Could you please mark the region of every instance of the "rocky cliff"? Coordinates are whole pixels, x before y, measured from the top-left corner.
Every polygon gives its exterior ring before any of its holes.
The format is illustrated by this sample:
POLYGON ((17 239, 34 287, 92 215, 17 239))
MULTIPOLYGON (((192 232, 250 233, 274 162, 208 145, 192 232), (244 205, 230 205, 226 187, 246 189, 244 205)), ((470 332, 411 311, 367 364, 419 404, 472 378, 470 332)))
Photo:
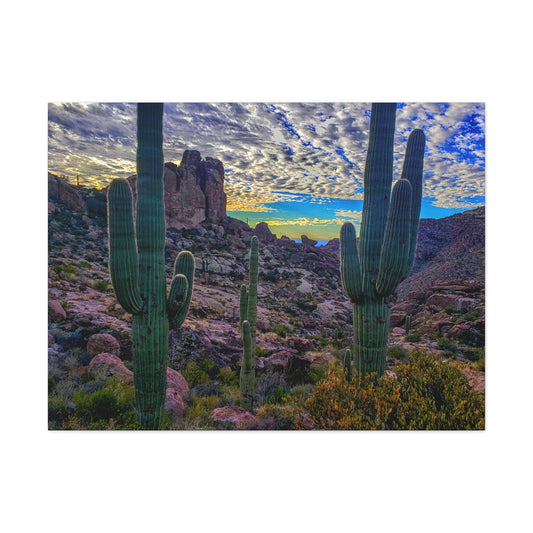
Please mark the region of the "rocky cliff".
MULTIPOLYGON (((218 224, 226 215, 226 195, 224 191, 224 170, 222 162, 216 159, 208 157, 203 161, 199 152, 194 150, 185 150, 179 166, 170 162, 165 163, 164 172, 164 192, 166 227, 176 229, 193 228, 203 221, 218 224)), ((136 175, 128 178, 136 201, 136 175)))

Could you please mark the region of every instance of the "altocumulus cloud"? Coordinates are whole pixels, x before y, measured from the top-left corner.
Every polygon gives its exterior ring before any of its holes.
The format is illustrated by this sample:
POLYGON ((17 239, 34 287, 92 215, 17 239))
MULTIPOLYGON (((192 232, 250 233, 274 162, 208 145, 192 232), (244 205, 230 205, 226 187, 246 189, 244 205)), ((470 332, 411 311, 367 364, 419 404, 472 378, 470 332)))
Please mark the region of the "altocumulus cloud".
MULTIPOLYGON (((179 162, 185 149, 195 149, 208 156, 222 160, 227 171, 228 210, 257 212, 274 210, 278 201, 307 202, 309 197, 318 199, 361 200, 363 191, 363 175, 368 138, 370 103, 165 103, 164 140, 165 161, 179 162), (303 194, 288 200, 288 192, 303 194)), ((454 103, 408 103, 398 107, 395 140, 395 180, 400 176, 408 134, 415 128, 423 129, 427 138, 424 195, 432 205, 442 208, 465 209, 484 203, 484 104, 454 103)), ((79 174, 83 182, 104 187, 112 178, 126 176, 135 172, 135 104, 73 104, 49 104, 49 171, 70 175, 79 174)))

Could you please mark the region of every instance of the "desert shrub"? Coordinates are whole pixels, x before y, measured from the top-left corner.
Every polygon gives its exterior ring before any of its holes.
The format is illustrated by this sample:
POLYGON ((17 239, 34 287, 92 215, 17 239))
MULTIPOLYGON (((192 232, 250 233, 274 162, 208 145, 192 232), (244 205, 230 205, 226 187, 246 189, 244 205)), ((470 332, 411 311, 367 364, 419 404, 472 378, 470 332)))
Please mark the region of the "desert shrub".
POLYGON ((73 264, 67 263, 69 264, 57 264, 53 266, 53 269, 56 274, 60 275, 64 274, 69 275, 73 275, 75 272, 75 268, 73 264))
POLYGON ((255 355, 258 357, 267 357, 270 352, 268 349, 263 349, 256 345, 255 348, 255 355))
POLYGON ((458 349, 456 343, 451 339, 447 337, 440 337, 437 342, 438 348, 442 350, 449 351, 453 353, 456 353, 458 349))
POLYGON ((193 387, 200 384, 205 384, 209 382, 209 374, 204 370, 198 364, 194 362, 188 362, 183 372, 183 376, 186 380, 190 387, 193 387))
POLYGON ((230 385, 224 384, 219 387, 218 392, 218 406, 225 406, 240 405, 240 400, 241 398, 240 393, 240 389, 239 385, 230 385))
POLYGON ((297 418, 297 408, 291 404, 266 404, 256 410, 256 416, 262 421, 263 421, 268 429, 279 430, 291 430, 296 429, 295 422, 297 418))
POLYGON ((485 356, 484 356, 474 363, 476 364, 474 365, 477 370, 485 372, 485 356))
POLYGON ((279 387, 284 390, 288 390, 289 388, 283 376, 278 373, 271 370, 261 373, 256 376, 256 381, 255 394, 257 405, 262 404, 266 399, 268 397, 272 395, 275 389, 279 387))
POLYGON ((279 336, 283 338, 286 338, 289 330, 287 326, 282 324, 276 324, 273 329, 275 333, 279 336))
MULTIPOLYGON (((288 393, 288 399, 292 402, 301 403, 305 401, 312 394, 313 388, 313 384, 305 384, 303 385, 298 385, 292 388, 288 393)), ((324 375, 325 378, 325 372, 324 375)))
POLYGON ((392 359, 405 359, 407 356, 408 351, 399 346, 391 346, 387 348, 387 357, 391 358, 392 359))
POLYGON ((287 388, 281 385, 277 385, 272 391, 264 400, 265 404, 279 404, 283 403, 287 400, 289 396, 287 388))
POLYGON ((102 280, 97 280, 94 285, 95 290, 96 290, 100 292, 107 292, 110 283, 109 280, 105 279, 100 279, 102 280))
POLYGON ((219 373, 219 369, 215 363, 209 359, 201 359, 197 364, 200 369, 208 374, 209 378, 212 379, 216 378, 219 373))
POLYGON ((339 370, 327 374, 326 378, 316 384, 310 397, 302 403, 296 402, 299 416, 295 421, 296 428, 303 429, 304 414, 310 415, 314 429, 421 429, 438 430, 461 429, 484 429, 484 397, 475 392, 468 384, 468 380, 454 364, 437 361, 434 356, 422 351, 414 351, 409 354, 412 361, 399 363, 394 376, 385 375, 378 379, 373 376, 356 376, 349 383, 339 370))
POLYGON ((452 315, 455 311, 455 308, 451 306, 446 306, 444 309, 444 310, 448 315, 452 315))
POLYGON ((66 397, 58 394, 50 394, 48 398, 48 412, 49 424, 51 428, 61 424, 68 419, 72 411, 69 407, 69 402, 66 397))
MULTIPOLYGON (((378 385, 372 376, 354 378, 350 383, 339 371, 328 373, 325 379, 317 383, 311 396, 303 404, 303 409, 312 417, 314 429, 332 429, 336 430, 345 429, 387 429, 386 423, 396 403, 399 392, 393 385, 392 380, 380 380, 378 385)), ((295 420, 296 428, 302 429, 301 418, 295 420)))
POLYGON ((416 332, 412 333, 410 333, 405 336, 405 341, 408 342, 416 342, 420 341, 422 337, 420 333, 416 332))
POLYGON ((214 409, 217 406, 218 400, 217 396, 206 396, 200 397, 192 394, 191 401, 191 405, 186 409, 185 414, 185 418, 197 418, 208 419, 210 411, 214 409))
POLYGON ((78 391, 73 394, 73 400, 75 404, 75 415, 77 419, 91 429, 137 429, 138 427, 134 408, 135 404, 135 394, 134 387, 130 384, 114 381, 116 380, 108 380, 103 387, 93 393, 89 393, 84 390, 78 391))
POLYGON ((318 367, 314 367, 310 368, 304 380, 307 384, 308 383, 314 384, 323 379, 324 379, 326 375, 326 371, 323 367, 317 366, 318 367))
POLYGON ((462 351, 466 358, 474 362, 478 361, 482 358, 484 358, 484 353, 483 349, 479 348, 471 347, 473 348, 464 348, 462 351))
POLYGON ((423 351, 415 351, 411 353, 412 363, 399 365, 396 371, 396 378, 400 388, 400 398, 396 409, 391 419, 393 429, 484 429, 484 397, 476 392, 469 386, 467 378, 456 365, 446 362, 437 362, 434 356, 423 351))
POLYGON ((220 368, 218 378, 222 384, 232 386, 238 386, 239 382, 239 379, 236 372, 226 368, 220 368))

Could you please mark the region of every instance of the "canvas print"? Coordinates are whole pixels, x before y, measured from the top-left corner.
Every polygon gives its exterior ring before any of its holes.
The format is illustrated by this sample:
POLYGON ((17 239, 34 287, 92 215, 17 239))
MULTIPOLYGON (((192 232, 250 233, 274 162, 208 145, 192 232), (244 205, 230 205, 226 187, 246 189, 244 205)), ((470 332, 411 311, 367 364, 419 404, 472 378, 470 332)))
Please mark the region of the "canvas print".
POLYGON ((481 430, 485 428, 485 108, 483 103, 60 103, 48 105, 48 428, 52 430, 481 430))

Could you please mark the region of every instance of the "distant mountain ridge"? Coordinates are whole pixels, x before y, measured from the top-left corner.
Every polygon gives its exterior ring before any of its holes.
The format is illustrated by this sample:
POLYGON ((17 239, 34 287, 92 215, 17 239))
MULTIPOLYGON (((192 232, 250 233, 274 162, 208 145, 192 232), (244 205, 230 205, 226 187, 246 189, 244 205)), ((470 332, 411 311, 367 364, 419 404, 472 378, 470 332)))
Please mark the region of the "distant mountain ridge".
POLYGON ((420 219, 415 263, 411 275, 399 285, 397 292, 398 299, 402 298, 411 291, 427 287, 438 281, 475 281, 484 283, 485 277, 485 206, 471 210, 440 219, 420 219))

